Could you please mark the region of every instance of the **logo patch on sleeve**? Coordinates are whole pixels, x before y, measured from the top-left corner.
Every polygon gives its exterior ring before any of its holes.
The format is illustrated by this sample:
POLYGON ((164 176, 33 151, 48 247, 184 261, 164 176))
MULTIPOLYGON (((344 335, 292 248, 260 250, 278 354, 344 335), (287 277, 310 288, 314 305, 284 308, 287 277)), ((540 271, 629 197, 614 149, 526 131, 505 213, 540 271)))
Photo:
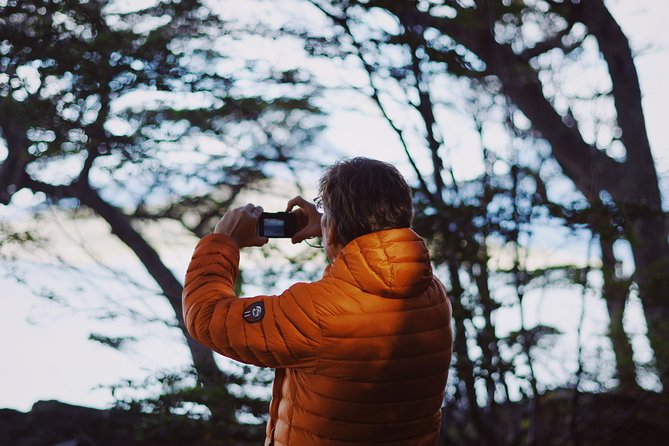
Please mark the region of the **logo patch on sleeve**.
POLYGON ((247 307, 245 309, 243 313, 243 318, 246 322, 253 323, 258 322, 263 319, 264 315, 265 315, 264 304, 261 300, 253 303, 247 307))

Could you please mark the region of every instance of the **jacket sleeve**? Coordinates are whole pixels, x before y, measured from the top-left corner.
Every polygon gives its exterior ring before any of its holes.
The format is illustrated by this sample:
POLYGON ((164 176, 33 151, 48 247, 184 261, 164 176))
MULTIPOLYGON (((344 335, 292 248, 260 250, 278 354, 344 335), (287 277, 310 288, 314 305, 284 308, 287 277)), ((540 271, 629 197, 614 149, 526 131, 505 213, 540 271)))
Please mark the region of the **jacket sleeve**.
POLYGON ((191 336, 200 343, 221 354, 241 362, 267 367, 315 368, 317 364, 321 333, 316 313, 309 294, 316 284, 298 283, 277 296, 258 296, 250 298, 240 298, 235 295, 234 282, 238 273, 239 249, 234 241, 226 235, 212 234, 201 239, 196 248, 187 271, 182 300, 184 317, 187 329, 191 336))

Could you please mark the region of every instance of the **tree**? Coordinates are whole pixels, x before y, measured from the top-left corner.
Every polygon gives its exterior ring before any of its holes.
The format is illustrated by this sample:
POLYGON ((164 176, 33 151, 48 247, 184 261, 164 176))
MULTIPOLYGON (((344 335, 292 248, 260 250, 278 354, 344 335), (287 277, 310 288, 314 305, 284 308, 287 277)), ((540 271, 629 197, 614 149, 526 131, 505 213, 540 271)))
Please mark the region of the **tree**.
POLYGON ((271 163, 292 164, 294 151, 308 145, 319 126, 317 108, 311 103, 315 87, 306 74, 247 64, 243 69, 230 65, 225 43, 245 32, 214 13, 201 0, 166 0, 126 12, 110 1, 46 0, 22 1, 11 0, 0 3, 0 130, 7 152, 0 166, 0 201, 7 206, 16 192, 22 189, 43 193, 54 206, 72 198, 107 222, 111 231, 138 257, 174 309, 176 322, 186 338, 200 383, 213 387, 225 384, 226 378, 217 367, 212 352, 196 343, 187 335, 181 312, 182 286, 137 226, 144 219, 175 218, 194 234, 202 235, 242 191, 261 184, 271 163))
MULTIPOLYGON (((433 190, 421 185, 423 190, 439 199, 445 185, 443 155, 445 142, 439 132, 438 115, 440 111, 438 79, 443 72, 471 82, 507 99, 509 121, 516 127, 524 128, 528 119, 535 137, 549 142, 552 156, 593 208, 608 207, 620 216, 618 227, 611 227, 598 218, 594 233, 604 233, 605 245, 621 237, 631 243, 636 267, 634 279, 639 288, 659 376, 665 387, 669 384, 669 352, 667 316, 669 305, 665 298, 669 285, 666 271, 669 264, 668 232, 664 222, 658 178, 645 127, 639 83, 629 42, 603 1, 418 1, 398 2, 370 1, 312 2, 346 32, 344 47, 352 41, 356 51, 365 61, 365 69, 381 83, 394 79, 413 92, 409 101, 423 119, 423 130, 433 161, 433 190), (573 64, 591 63, 599 57, 607 64, 596 74, 609 76, 585 96, 570 93, 558 80, 558 74, 573 64), (386 14, 393 24, 374 25, 373 14, 386 14), (594 116, 586 104, 596 100, 606 112, 594 116), (400 53, 400 62, 388 62, 390 55, 400 53)), ((611 290, 618 288, 613 277, 607 274, 606 298, 612 301, 613 326, 620 326, 620 297, 611 290)), ((620 365, 629 362, 623 359, 626 340, 614 337, 620 365)), ((606 248, 606 263, 610 264, 610 249, 606 248)))
MULTIPOLYGON (((579 417, 581 383, 588 380, 604 391, 611 388, 590 369, 580 347, 575 374, 546 384, 536 371, 561 365, 548 353, 560 333, 552 326, 529 324, 523 310, 528 295, 539 288, 569 287, 584 300, 592 291, 590 255, 583 264, 532 265, 528 258, 536 225, 557 221, 573 232, 587 230, 602 249, 603 291, 611 317, 610 331, 620 387, 635 388, 635 366, 621 321, 626 296, 639 285, 658 367, 662 374, 666 305, 652 289, 652 279, 666 290, 665 278, 647 274, 664 256, 657 176, 644 140, 629 137, 643 128, 643 118, 628 119, 641 109, 631 54, 620 59, 598 40, 622 39, 602 2, 541 1, 307 1, 336 26, 315 30, 288 23, 284 32, 305 38, 305 48, 315 56, 358 60, 370 83, 361 92, 375 103, 404 148, 416 179, 417 228, 429 241, 437 274, 448 284, 456 322, 455 358, 444 410, 443 441, 452 444, 575 444, 589 418, 579 417), (480 158, 483 169, 476 177, 462 180, 448 162, 449 136, 443 130, 446 111, 453 106, 449 88, 462 93, 457 106, 472 119, 479 142, 472 154, 480 158), (600 55, 608 62, 610 87, 568 95, 558 76, 565 67, 595 63, 600 55), (612 246, 618 238, 631 241, 638 270, 633 282, 619 273, 612 246), (519 311, 519 328, 504 335, 497 331, 496 312, 508 308, 519 311), (553 186, 553 178, 571 177, 580 195, 553 186), (637 168, 646 173, 643 189, 624 184, 637 168), (617 107, 618 113, 600 117, 583 105, 601 100, 607 113, 617 107), (486 134, 505 131, 506 154, 486 134), (508 249, 510 263, 495 266, 496 250, 508 249), (572 387, 568 393, 550 392, 551 387, 572 387)), ((208 71, 222 55, 201 36, 218 35, 220 23, 196 2, 164 2, 152 8, 128 13, 99 9, 104 26, 93 34, 71 24, 92 22, 85 12, 99 3, 10 2, 5 10, 0 48, 5 84, 0 122, 8 153, 0 168, 0 185, 6 200, 20 187, 46 192, 53 201, 72 196, 104 217, 115 232, 139 254, 165 292, 174 299, 180 288, 133 224, 142 219, 175 218, 200 235, 221 208, 245 187, 264 177, 264 163, 291 161, 290 148, 310 142, 314 109, 309 97, 314 91, 304 71, 260 73, 251 80, 273 79, 279 87, 287 81, 292 97, 261 95, 237 81, 248 72, 219 74, 208 71), (203 160, 172 164, 174 148, 210 135, 242 149, 228 158, 199 145, 193 152, 203 160), (83 168, 58 181, 37 169, 63 161, 79 155, 83 168), (36 36, 60 35, 72 50, 52 62, 36 36), (113 41, 105 52, 89 49, 103 34, 113 41), (140 107, 125 106, 137 90, 145 95, 140 107), (178 100, 156 106, 156 90, 178 100), (140 191, 121 201, 117 195, 140 187, 140 191), (62 79, 72 91, 52 90, 62 79), (59 14, 66 10, 76 18, 67 23, 59 14), (100 61, 108 78, 100 82, 100 61), (96 88, 106 85, 108 100, 96 88)), ((198 365, 201 381, 208 375, 208 355, 198 365)), ((216 369, 211 382, 222 380, 216 369)), ((63 48, 53 43, 48 52, 63 48)))
MULTIPOLYGON (((577 439, 581 385, 586 379, 603 391, 609 387, 589 364, 579 346, 576 369, 566 382, 551 384, 574 388, 567 398, 557 396, 573 415, 559 425, 561 440, 542 421, 549 417, 542 394, 550 389, 535 376, 543 356, 541 345, 548 347, 557 333, 553 327, 528 325, 522 312, 524 297, 537 288, 568 286, 581 290, 581 303, 593 292, 605 297, 611 321, 609 334, 616 358, 618 387, 633 390, 637 388, 632 350, 622 326, 622 314, 628 294, 639 286, 660 379, 666 379, 665 326, 662 321, 667 307, 655 292, 663 287, 662 274, 655 274, 655 284, 648 281, 647 270, 664 271, 667 233, 663 223, 657 176, 648 145, 622 135, 643 130, 638 80, 629 75, 624 93, 613 84, 622 81, 613 61, 605 66, 598 61, 613 58, 596 39, 624 38, 621 33, 608 38, 591 30, 605 25, 615 32, 617 25, 607 10, 602 25, 592 17, 606 12, 581 2, 406 1, 308 1, 335 26, 316 29, 288 24, 284 32, 302 37, 311 55, 349 63, 355 58, 368 77, 368 87, 354 87, 374 102, 403 147, 417 183, 417 227, 429 241, 438 274, 448 282, 456 326, 454 371, 445 408, 445 436, 451 444, 540 444, 577 439), (589 253, 584 266, 569 264, 532 268, 527 262, 535 226, 556 221, 573 231, 591 233, 588 252, 600 245, 602 268, 591 266, 589 253), (452 143, 443 130, 453 108, 469 115, 480 141, 469 149, 472 157, 480 157, 483 173, 463 182, 448 161, 452 143), (558 81, 565 68, 593 66, 597 69, 596 91, 573 93, 558 81), (522 328, 501 339, 495 328, 495 313, 509 303, 508 293, 515 295, 522 328), (637 268, 633 281, 622 275, 612 245, 619 238, 631 242, 637 268), (491 266, 492 250, 499 246, 511 248, 512 263, 502 268, 491 266), (636 168, 646 171, 645 196, 629 184, 621 188, 620 174, 632 182, 636 168), (601 290, 593 288, 588 277, 597 268, 606 282, 601 290), (577 188, 567 192, 559 180, 566 174, 577 188), (526 402, 515 411, 508 408, 521 392, 526 402), (616 115, 628 122, 629 113, 637 114, 636 125, 617 122, 616 115), (507 130, 502 145, 488 135, 499 137, 501 127, 507 130), (594 100, 600 105, 598 114, 586 106, 594 100), (631 112, 622 106, 631 101, 631 112), (657 261, 643 263, 653 255, 657 261), (648 234, 644 227, 657 229, 648 234)), ((622 70, 634 72, 631 52, 622 70)))

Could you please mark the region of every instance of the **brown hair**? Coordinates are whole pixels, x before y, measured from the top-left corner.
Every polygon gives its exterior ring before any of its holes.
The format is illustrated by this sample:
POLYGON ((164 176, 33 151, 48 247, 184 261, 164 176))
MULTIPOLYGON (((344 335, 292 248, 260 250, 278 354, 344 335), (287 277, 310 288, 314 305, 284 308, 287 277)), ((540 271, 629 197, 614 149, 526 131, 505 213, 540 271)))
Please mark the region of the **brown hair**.
POLYGON ((343 159, 326 169, 320 179, 318 199, 327 211, 340 239, 336 241, 345 245, 361 235, 385 229, 410 227, 413 215, 412 197, 411 190, 403 176, 393 165, 377 160, 361 157, 343 159))

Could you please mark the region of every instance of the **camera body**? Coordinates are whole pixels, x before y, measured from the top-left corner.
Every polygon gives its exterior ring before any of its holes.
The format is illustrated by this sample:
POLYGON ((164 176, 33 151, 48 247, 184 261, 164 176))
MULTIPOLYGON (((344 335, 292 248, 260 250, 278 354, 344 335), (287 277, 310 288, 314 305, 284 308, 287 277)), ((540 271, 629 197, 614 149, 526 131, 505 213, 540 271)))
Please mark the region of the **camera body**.
POLYGON ((258 235, 262 237, 275 238, 290 238, 297 232, 297 224, 295 214, 286 212, 267 213, 263 212, 258 219, 257 230, 258 235))

